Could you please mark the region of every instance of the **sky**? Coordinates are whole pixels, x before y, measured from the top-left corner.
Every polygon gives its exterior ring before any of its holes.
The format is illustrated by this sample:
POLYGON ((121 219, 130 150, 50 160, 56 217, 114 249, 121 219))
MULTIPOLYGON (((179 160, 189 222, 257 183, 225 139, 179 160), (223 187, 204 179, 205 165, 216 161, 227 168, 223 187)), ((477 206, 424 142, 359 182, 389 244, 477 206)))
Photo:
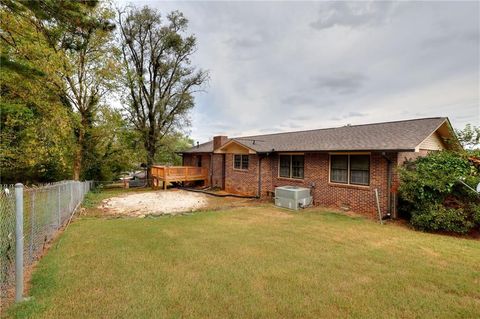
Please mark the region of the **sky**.
POLYGON ((425 117, 448 116, 455 128, 463 128, 465 124, 480 125, 480 2, 432 2, 346 2, 342 1, 300 2, 201 2, 134 1, 135 6, 147 5, 158 9, 164 15, 173 10, 180 10, 189 20, 188 32, 197 36, 198 48, 191 62, 198 67, 209 71, 210 79, 203 92, 195 95, 196 104, 190 115, 192 126, 187 131, 194 141, 204 142, 216 135, 239 136, 342 126, 348 124, 362 124, 425 117))

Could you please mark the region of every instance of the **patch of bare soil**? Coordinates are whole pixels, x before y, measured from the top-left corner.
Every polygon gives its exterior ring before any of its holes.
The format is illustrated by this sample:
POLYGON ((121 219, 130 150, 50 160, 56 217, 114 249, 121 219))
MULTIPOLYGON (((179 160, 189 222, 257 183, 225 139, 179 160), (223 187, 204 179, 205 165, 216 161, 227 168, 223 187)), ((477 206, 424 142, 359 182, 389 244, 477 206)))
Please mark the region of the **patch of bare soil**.
POLYGON ((161 191, 140 193, 128 194, 107 199, 101 202, 99 209, 108 214, 142 217, 148 214, 157 215, 173 215, 178 213, 195 211, 207 207, 208 203, 208 195, 178 190, 171 190, 167 191, 161 191))

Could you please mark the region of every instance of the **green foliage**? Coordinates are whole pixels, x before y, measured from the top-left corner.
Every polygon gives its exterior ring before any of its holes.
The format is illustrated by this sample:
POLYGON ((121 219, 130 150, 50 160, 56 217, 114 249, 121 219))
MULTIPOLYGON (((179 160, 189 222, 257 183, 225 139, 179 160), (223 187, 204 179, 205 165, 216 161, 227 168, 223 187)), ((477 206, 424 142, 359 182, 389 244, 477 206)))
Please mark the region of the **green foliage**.
POLYGON ((10 14, 2 8, 0 12, 0 28, 5 31, 0 41, 2 68, 0 75, 0 90, 2 98, 0 105, 0 171, 1 183, 28 182, 47 182, 60 180, 69 177, 71 168, 70 163, 72 134, 68 111, 61 103, 56 90, 59 80, 54 70, 59 63, 59 56, 52 50, 48 46, 42 35, 37 33, 34 27, 25 20, 10 14), (14 33, 15 37, 5 38, 10 34, 14 33), (49 63, 44 63, 48 59, 49 63))
POLYGON ((480 127, 474 126, 470 125, 472 124, 467 124, 463 130, 457 130, 455 131, 458 138, 460 142, 463 146, 464 147, 469 150, 475 150, 480 151, 480 127))
POLYGON ((66 112, 59 107, 54 113, 49 108, 43 109, 37 108, 33 105, 0 103, 1 120, 2 128, 0 134, 0 172, 2 183, 14 183, 19 181, 28 182, 48 182, 61 180, 69 177, 71 168, 69 158, 71 150, 72 137, 66 112), (60 129, 63 125, 65 129, 60 129))
POLYGON ((192 146, 193 141, 189 138, 179 133, 175 133, 164 137, 161 145, 158 150, 157 154, 155 158, 155 163, 166 165, 182 165, 182 157, 176 153, 188 148, 192 146))
POLYGON ((477 194, 463 185, 460 180, 473 188, 480 182, 479 170, 470 162, 465 154, 445 151, 431 153, 425 157, 420 157, 416 161, 408 163, 399 170, 401 181, 400 194, 404 207, 410 210, 412 225, 418 229, 429 231, 444 231, 460 233, 466 233, 478 224, 478 209, 480 201, 477 194))
POLYGON ((447 208, 440 204, 424 207, 423 210, 415 212, 411 218, 411 223, 418 229, 428 231, 444 231, 465 234, 475 226, 474 221, 475 223, 474 215, 469 216, 463 209, 447 208))
POLYGON ((121 173, 133 169, 137 159, 134 148, 130 147, 131 132, 121 114, 120 111, 103 106, 101 107, 95 120, 96 125, 89 130, 90 136, 89 143, 95 144, 91 146, 87 146, 84 156, 84 168, 82 178, 88 180, 93 179, 101 181, 109 181, 117 179, 121 173))
POLYGON ((47 182, 65 179, 71 176, 73 143, 73 134, 70 112, 62 102, 62 91, 63 81, 59 74, 64 61, 64 54, 52 46, 43 28, 43 22, 29 7, 44 4, 48 1, 2 1, 0 8, 0 27, 2 31, 0 39, 2 70, 0 77, 2 101, 0 106, 1 110, 0 174, 2 183, 28 182, 47 182))
POLYGON ((107 20, 99 19, 89 14, 98 7, 99 1, 97 0, 80 1, 64 0, 18 0, 14 1, 10 0, 2 0, 3 8, 7 10, 14 15, 23 17, 38 30, 39 30, 47 41, 49 46, 58 50, 65 49, 76 49, 83 45, 85 36, 92 30, 97 29, 111 30, 114 26, 107 20))

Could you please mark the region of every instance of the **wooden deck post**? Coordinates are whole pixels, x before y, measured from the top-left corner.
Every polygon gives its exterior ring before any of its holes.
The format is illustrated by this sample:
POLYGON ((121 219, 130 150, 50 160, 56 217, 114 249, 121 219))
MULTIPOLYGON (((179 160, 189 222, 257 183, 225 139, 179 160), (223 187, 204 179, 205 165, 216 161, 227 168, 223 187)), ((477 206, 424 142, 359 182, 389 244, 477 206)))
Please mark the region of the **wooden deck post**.
POLYGON ((163 172, 163 185, 165 191, 167 188, 167 168, 165 165, 163 172))

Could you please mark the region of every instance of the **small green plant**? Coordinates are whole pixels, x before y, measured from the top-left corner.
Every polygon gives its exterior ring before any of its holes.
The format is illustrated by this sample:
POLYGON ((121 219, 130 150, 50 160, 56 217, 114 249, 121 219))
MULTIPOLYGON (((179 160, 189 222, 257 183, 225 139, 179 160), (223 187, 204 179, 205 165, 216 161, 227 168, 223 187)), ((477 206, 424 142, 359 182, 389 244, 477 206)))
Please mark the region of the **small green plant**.
POLYGON ((480 199, 477 194, 463 185, 460 180, 473 188, 480 180, 479 170, 469 160, 467 154, 445 151, 432 153, 427 156, 408 163, 399 171, 401 181, 400 192, 403 208, 410 210, 410 222, 416 229, 427 231, 444 231, 465 234, 475 227, 480 226, 480 199))

